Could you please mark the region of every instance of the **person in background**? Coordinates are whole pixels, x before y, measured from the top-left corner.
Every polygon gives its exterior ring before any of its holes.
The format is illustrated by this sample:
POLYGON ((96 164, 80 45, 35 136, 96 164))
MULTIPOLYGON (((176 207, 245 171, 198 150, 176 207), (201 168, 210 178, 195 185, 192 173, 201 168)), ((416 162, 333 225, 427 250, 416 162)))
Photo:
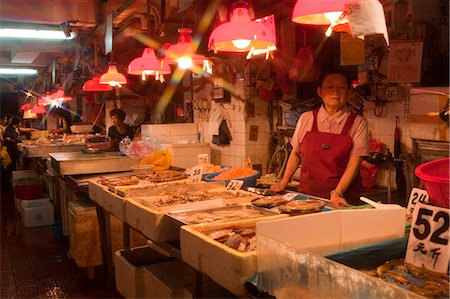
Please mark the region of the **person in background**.
POLYGON ((128 137, 132 140, 134 137, 134 132, 133 128, 124 123, 125 118, 127 114, 121 109, 114 109, 110 111, 110 115, 113 125, 109 127, 108 135, 111 139, 112 148, 115 150, 119 150, 119 143, 123 138, 128 137))
POLYGON ((361 181, 359 175, 359 168, 364 156, 369 156, 368 131, 367 121, 363 117, 352 112, 347 103, 350 93, 350 81, 344 73, 333 71, 324 74, 317 89, 318 94, 322 100, 322 106, 317 109, 303 113, 300 117, 295 130, 291 144, 293 148, 290 155, 283 178, 280 182, 272 185, 271 189, 277 192, 284 190, 292 176, 298 168, 301 161, 301 168, 299 192, 330 199, 331 203, 336 207, 363 204, 359 199, 361 195, 361 181))
POLYGON ((3 134, 4 145, 6 146, 6 150, 9 157, 11 159, 11 163, 7 166, 6 170, 2 176, 2 189, 6 189, 10 188, 9 183, 12 176, 12 171, 16 170, 17 161, 19 160, 20 154, 17 144, 21 142, 19 128, 21 124, 22 120, 19 116, 13 116, 10 121, 5 130, 3 134))
POLYGON ((53 108, 50 113, 58 119, 58 125, 57 129, 52 131, 52 133, 63 134, 71 134, 72 117, 70 112, 66 109, 64 107, 62 108, 53 108))
POLYGON ((4 144, 3 135, 5 131, 5 130, 8 125, 10 121, 10 116, 6 115, 2 116, 1 115, 0 122, 0 140, 1 144, 0 145, 2 145, 4 144))

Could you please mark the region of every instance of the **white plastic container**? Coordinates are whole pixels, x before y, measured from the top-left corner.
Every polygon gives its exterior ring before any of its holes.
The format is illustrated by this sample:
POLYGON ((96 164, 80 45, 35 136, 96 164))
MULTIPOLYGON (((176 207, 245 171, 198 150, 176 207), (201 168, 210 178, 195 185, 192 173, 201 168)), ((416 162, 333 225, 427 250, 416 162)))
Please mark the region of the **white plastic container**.
POLYGON ((205 143, 191 143, 189 144, 163 144, 162 146, 170 150, 173 158, 172 165, 177 167, 184 168, 189 168, 194 166, 198 164, 198 154, 206 154, 211 158, 211 149, 209 144, 205 143))
POLYGON ((22 200, 21 205, 21 220, 25 227, 29 227, 44 226, 52 224, 54 221, 54 206, 50 203, 48 198, 43 199, 33 200, 22 200))
POLYGON ((183 144, 196 142, 197 138, 198 128, 196 123, 178 123, 174 124, 145 124, 141 125, 141 133, 143 137, 149 137, 154 138, 162 143, 173 144, 183 144))

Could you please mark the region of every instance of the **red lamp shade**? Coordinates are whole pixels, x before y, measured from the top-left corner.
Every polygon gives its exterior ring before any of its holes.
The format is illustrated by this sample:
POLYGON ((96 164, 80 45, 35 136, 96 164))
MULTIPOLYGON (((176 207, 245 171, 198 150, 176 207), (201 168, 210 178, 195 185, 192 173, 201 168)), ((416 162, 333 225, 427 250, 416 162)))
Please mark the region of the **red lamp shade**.
POLYGON ((164 62, 171 64, 177 64, 178 68, 183 69, 193 69, 195 65, 202 65, 204 70, 206 69, 204 64, 208 64, 208 68, 210 62, 208 58, 202 55, 194 53, 196 48, 192 41, 192 35, 191 37, 192 30, 189 28, 181 28, 178 30, 179 34, 179 38, 177 44, 171 45, 165 52, 164 62))
POLYGON ((28 103, 23 103, 25 104, 21 105, 20 110, 24 110, 22 111, 29 110, 30 108, 30 103, 26 102, 28 103))
POLYGON ((266 49, 274 45, 274 44, 270 37, 270 33, 267 27, 260 23, 251 20, 248 13, 247 3, 239 3, 233 10, 230 21, 217 26, 213 31, 209 39, 209 48, 215 51, 226 52, 246 52, 252 49, 266 49))
POLYGON ((161 75, 170 74, 171 70, 168 64, 158 60, 153 49, 151 48, 145 48, 143 52, 142 56, 135 59, 130 62, 127 73, 133 75, 141 75, 144 81, 146 75, 154 75, 157 79, 162 78, 161 75))
POLYGON ((87 81, 83 84, 83 86, 82 90, 86 92, 94 92, 111 91, 112 89, 112 87, 110 85, 102 84, 99 83, 100 77, 98 76, 96 76, 91 79, 87 81))
POLYGON ((42 114, 46 113, 46 109, 43 106, 39 105, 36 104, 31 110, 32 113, 38 114, 42 114))
POLYGON ((65 96, 64 91, 63 89, 58 89, 58 90, 51 94, 50 96, 52 103, 52 104, 56 104, 67 101, 72 100, 72 98, 67 96, 65 96))
POLYGON ((345 4, 350 2, 347 0, 297 0, 296 4, 295 4, 292 16, 292 21, 296 23, 306 24, 311 25, 334 25, 335 21, 345 10, 345 4))
POLYGON ((51 103, 51 95, 48 93, 44 95, 38 99, 37 104, 44 106, 52 104, 51 103))
POLYGON ((110 65, 107 72, 100 77, 99 82, 101 84, 107 84, 111 86, 116 86, 121 87, 122 84, 126 84, 127 83, 127 79, 126 78, 123 74, 119 73, 116 66, 114 65, 110 65))

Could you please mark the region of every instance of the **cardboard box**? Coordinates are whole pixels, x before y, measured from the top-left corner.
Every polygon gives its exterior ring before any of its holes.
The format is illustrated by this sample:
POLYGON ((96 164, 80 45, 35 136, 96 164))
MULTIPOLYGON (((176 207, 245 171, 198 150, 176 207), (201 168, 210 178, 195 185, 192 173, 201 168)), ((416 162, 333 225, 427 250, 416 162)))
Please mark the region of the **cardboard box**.
POLYGON ((145 266, 143 270, 144 286, 145 292, 144 294, 145 298, 192 298, 190 291, 193 280, 193 269, 189 267, 184 263, 177 260, 172 261, 145 266))
MULTIPOLYGON (((68 220, 70 252, 75 261, 80 268, 88 267, 92 267, 103 264, 101 247, 98 224, 98 220, 95 207, 90 200, 75 200, 68 203, 68 220)), ((123 223, 113 216, 110 217, 111 231, 111 244, 113 252, 123 248, 123 223)), ((146 244, 146 239, 134 230, 130 229, 130 238, 131 246, 137 246, 146 244)))
POLYGON ((173 260, 173 258, 167 257, 156 251, 148 246, 143 246, 125 250, 119 250, 115 252, 115 266, 116 288, 125 298, 144 298, 146 297, 145 293, 144 280, 143 276, 144 266, 152 264, 165 262, 173 260))
POLYGON ((48 197, 47 199, 37 200, 23 200, 21 203, 21 220, 25 227, 32 227, 49 225, 54 222, 54 206, 49 202, 48 197))

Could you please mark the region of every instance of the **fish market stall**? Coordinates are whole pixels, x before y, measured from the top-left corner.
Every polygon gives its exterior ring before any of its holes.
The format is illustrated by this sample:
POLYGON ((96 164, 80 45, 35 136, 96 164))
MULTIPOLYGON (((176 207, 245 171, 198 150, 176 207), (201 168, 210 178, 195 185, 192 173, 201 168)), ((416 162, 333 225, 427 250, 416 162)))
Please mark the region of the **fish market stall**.
POLYGON ((78 139, 71 139, 65 140, 61 139, 53 140, 46 139, 46 142, 40 142, 37 140, 24 140, 18 144, 19 151, 20 150, 25 158, 48 158, 50 153, 69 152, 80 152, 87 147, 86 146, 85 142, 78 139))

